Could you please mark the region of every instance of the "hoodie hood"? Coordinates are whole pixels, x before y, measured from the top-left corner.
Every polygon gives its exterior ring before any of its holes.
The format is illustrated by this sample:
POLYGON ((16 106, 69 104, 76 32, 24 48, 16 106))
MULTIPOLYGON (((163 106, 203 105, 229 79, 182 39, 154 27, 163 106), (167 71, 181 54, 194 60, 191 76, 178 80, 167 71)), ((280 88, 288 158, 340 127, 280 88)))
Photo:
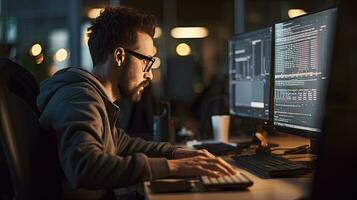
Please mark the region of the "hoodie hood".
POLYGON ((37 106, 41 113, 45 107, 55 93, 63 87, 74 83, 85 82, 93 86, 99 93, 102 97, 110 102, 110 101, 106 93, 102 84, 89 72, 85 70, 78 68, 73 67, 67 68, 61 70, 57 72, 50 78, 41 82, 40 89, 40 93, 37 99, 37 106))

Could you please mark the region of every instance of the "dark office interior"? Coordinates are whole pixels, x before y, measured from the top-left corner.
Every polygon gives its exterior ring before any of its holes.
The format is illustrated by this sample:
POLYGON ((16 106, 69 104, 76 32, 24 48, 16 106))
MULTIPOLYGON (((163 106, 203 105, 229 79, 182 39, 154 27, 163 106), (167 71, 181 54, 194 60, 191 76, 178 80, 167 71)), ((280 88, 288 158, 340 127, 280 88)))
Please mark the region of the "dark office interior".
MULTIPOLYGON (((68 0, 64 1, 46 0, 0 0, 0 200, 25 199, 220 199, 357 199, 353 181, 357 178, 357 135, 356 131, 357 91, 357 25, 357 4, 351 0, 227 0, 215 1, 193 0, 68 0), (123 97, 113 103, 121 109, 114 126, 123 130, 127 135, 154 142, 167 142, 180 147, 198 150, 205 149, 212 155, 222 158, 241 174, 237 179, 216 178, 200 175, 185 177, 171 176, 131 183, 121 183, 126 187, 74 188, 64 184, 67 172, 58 148, 59 136, 47 133, 38 122, 41 115, 36 102, 41 82, 52 78, 58 71, 71 67, 80 68, 91 73, 94 67, 88 45, 89 36, 88 29, 105 8, 118 6, 129 7, 156 17, 157 23, 153 39, 155 61, 150 69, 153 77, 148 86, 142 91, 140 101, 134 102, 123 97), (228 117, 226 140, 222 135, 223 129, 217 129, 213 116, 228 117), (111 194, 97 197, 99 189, 111 194)), ((126 158, 118 153, 118 160, 126 158)), ((173 160, 179 157, 166 157, 173 160)))

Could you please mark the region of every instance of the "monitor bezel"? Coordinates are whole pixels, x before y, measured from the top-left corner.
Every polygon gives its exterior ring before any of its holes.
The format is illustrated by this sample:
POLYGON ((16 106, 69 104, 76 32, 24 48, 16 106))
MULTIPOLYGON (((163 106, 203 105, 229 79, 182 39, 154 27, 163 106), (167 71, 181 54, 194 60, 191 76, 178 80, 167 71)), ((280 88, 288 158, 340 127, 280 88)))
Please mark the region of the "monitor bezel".
MULTIPOLYGON (((293 128, 279 125, 275 125, 274 121, 275 101, 275 97, 274 93, 275 87, 275 31, 276 25, 294 20, 300 19, 306 17, 310 17, 310 16, 315 14, 319 14, 322 12, 330 10, 336 10, 336 17, 337 19, 338 10, 337 6, 334 6, 326 8, 325 9, 309 13, 304 15, 289 19, 281 20, 273 24, 274 36, 273 40, 274 48, 273 50, 274 60, 272 60, 274 71, 273 81, 272 90, 272 98, 273 96, 272 103, 272 115, 271 122, 274 128, 278 131, 284 133, 291 134, 308 138, 317 139, 321 138, 322 128, 321 126, 320 131, 311 131, 303 129, 293 128)), ((323 118, 325 118, 326 111, 325 113, 324 111, 323 118)), ((330 69, 329 72, 327 73, 330 73, 330 69)), ((331 68, 331 66, 328 67, 331 68)))
MULTIPOLYGON (((264 26, 260 28, 251 30, 246 32, 234 34, 228 41, 228 55, 229 53, 229 44, 231 41, 239 39, 241 37, 245 37, 250 34, 253 34, 257 32, 265 30, 270 28, 272 33, 271 36, 271 43, 272 41, 271 48, 271 57, 269 75, 269 85, 270 83, 269 92, 269 101, 268 105, 269 105, 268 111, 269 110, 267 119, 248 116, 245 116, 237 114, 233 114, 231 113, 230 104, 230 92, 231 94, 230 87, 230 72, 228 75, 228 86, 229 90, 228 92, 229 110, 229 114, 230 116, 240 118, 242 121, 246 121, 260 123, 268 124, 272 125, 273 121, 272 120, 272 102, 272 86, 273 78, 272 73, 274 73, 273 68, 273 59, 274 53, 273 55, 274 45, 274 24, 264 26)), ((227 67, 229 68, 230 63, 228 63, 227 67)), ((228 61, 229 62, 229 58, 228 61)))

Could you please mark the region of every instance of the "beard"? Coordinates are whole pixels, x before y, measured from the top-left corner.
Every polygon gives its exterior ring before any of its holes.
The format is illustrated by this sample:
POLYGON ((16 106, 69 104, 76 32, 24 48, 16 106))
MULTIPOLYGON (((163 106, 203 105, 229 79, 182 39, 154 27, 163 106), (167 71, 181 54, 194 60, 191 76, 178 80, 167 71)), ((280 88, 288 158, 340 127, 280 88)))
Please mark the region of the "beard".
POLYGON ((143 81, 136 86, 132 87, 131 88, 127 81, 125 85, 125 83, 119 83, 118 88, 120 92, 121 97, 125 99, 132 100, 130 101, 136 102, 140 101, 141 97, 142 97, 142 93, 146 86, 147 87, 150 83, 150 81, 148 80, 144 80, 146 81, 143 81))

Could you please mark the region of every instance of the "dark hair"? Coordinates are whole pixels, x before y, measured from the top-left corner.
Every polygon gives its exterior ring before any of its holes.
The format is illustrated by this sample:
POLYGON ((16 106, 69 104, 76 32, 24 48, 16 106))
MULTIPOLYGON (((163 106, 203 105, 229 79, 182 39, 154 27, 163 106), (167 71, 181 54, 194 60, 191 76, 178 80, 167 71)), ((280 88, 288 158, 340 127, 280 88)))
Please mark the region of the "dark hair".
POLYGON ((155 30, 156 22, 156 18, 152 15, 147 15, 141 13, 135 9, 121 6, 122 7, 109 7, 102 11, 99 17, 98 17, 92 22, 92 26, 88 28, 89 34, 88 32, 89 39, 88 44, 94 66, 103 62, 106 60, 107 56, 112 50, 121 45, 130 46, 135 44, 137 35, 137 31, 142 31, 148 34, 153 38, 155 30))

